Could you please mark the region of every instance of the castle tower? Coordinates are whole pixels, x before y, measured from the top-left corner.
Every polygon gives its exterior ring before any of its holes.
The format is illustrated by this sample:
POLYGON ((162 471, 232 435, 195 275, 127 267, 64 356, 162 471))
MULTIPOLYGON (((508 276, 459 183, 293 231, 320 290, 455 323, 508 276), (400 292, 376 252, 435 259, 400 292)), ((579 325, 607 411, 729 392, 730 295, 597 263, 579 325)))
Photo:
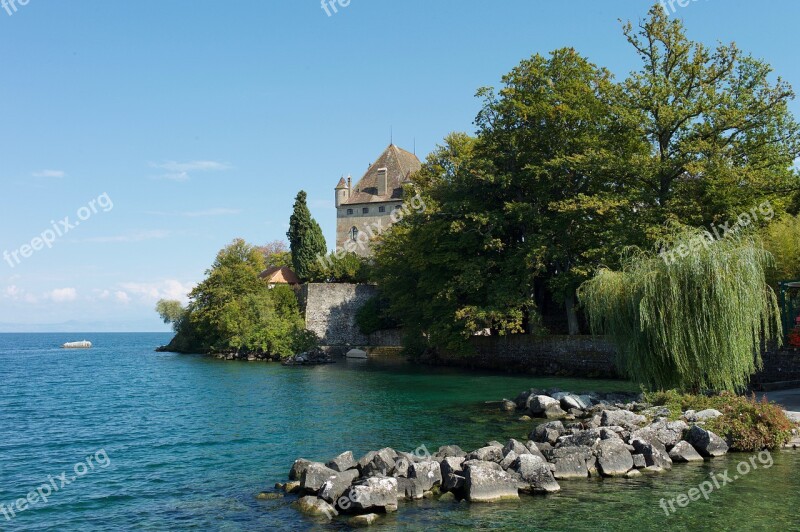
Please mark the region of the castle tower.
POLYGON ((338 209, 349 197, 350 193, 350 189, 348 185, 345 181, 344 177, 342 177, 339 182, 335 190, 336 198, 335 205, 338 209))

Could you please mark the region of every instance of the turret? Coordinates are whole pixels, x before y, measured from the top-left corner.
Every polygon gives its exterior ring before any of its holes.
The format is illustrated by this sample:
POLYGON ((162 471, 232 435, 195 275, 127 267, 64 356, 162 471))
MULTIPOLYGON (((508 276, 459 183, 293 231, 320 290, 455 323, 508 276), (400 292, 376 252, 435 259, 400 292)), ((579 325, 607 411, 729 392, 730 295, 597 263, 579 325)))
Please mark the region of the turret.
POLYGON ((349 177, 346 183, 344 177, 342 177, 339 182, 335 190, 336 198, 335 204, 338 209, 349 197, 350 193, 349 181, 349 177))

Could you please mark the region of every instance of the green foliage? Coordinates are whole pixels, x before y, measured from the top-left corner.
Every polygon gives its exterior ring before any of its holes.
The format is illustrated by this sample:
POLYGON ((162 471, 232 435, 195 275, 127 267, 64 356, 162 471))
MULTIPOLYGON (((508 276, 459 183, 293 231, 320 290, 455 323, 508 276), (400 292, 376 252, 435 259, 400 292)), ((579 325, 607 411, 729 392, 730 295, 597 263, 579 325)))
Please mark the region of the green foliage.
POLYGON ((219 252, 213 265, 206 273, 206 277, 190 294, 190 303, 176 330, 177 334, 171 345, 177 350, 183 352, 212 352, 243 351, 285 357, 307 349, 310 342, 310 336, 305 330, 295 294, 291 287, 279 284, 272 289, 258 275, 264 268, 264 258, 262 252, 239 239, 219 252))
POLYGON ((307 194, 301 190, 297 195, 290 221, 290 225, 287 235, 290 243, 291 257, 295 272, 301 280, 307 280, 313 275, 315 264, 319 257, 324 257, 327 253, 327 246, 321 229, 318 223, 312 218, 306 202, 307 194))
POLYGON ((185 310, 179 301, 160 299, 156 305, 156 311, 164 322, 166 324, 171 324, 174 331, 178 328, 185 315, 185 310))
POLYGON ((699 411, 712 408, 722 412, 723 416, 707 422, 705 427, 715 433, 726 438, 733 451, 752 452, 767 449, 778 449, 790 440, 793 425, 781 407, 767 401, 765 396, 761 401, 756 400, 755 395, 747 396, 740 396, 727 392, 712 396, 684 394, 672 390, 649 393, 645 393, 645 399, 648 403, 669 408, 673 419, 677 419, 687 410, 699 411))
POLYGON ((379 296, 375 296, 367 301, 356 313, 356 323, 362 333, 368 335, 379 330, 390 329, 398 328, 398 323, 387 315, 385 311, 388 303, 379 296))
POLYGON ((580 288, 580 298, 588 311, 592 329, 596 334, 608 334, 617 347, 619 368, 630 378, 652 389, 675 388, 694 391, 742 390, 749 382, 749 378, 761 365, 761 349, 771 340, 781 341, 779 310, 775 294, 765 282, 765 270, 772 259, 755 238, 748 236, 734 237, 715 242, 706 241, 703 233, 695 230, 684 230, 673 235, 670 243, 674 246, 686 245, 689 252, 686 257, 660 256, 634 250, 630 251, 619 272, 603 268, 580 288))
POLYGON ((257 248, 264 256, 266 267, 287 267, 292 268, 293 266, 291 254, 285 242, 280 240, 276 240, 257 248))
POLYGON ((765 247, 773 256, 775 260, 774 266, 768 270, 768 280, 771 286, 776 287, 779 281, 800 279, 800 216, 785 215, 773 221, 763 232, 765 247))
POLYGON ((364 284, 372 282, 372 267, 371 260, 351 252, 345 253, 338 251, 325 256, 319 256, 310 269, 308 282, 337 283, 356 283, 364 284))

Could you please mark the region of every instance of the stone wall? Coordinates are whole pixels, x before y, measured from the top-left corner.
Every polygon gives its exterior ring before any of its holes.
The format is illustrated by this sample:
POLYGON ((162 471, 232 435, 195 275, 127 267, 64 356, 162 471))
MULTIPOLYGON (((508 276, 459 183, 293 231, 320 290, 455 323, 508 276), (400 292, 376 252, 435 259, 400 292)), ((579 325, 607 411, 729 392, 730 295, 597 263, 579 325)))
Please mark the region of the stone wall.
POLYGON ((612 345, 602 338, 587 336, 550 336, 510 335, 491 337, 474 337, 471 341, 477 352, 475 356, 465 357, 443 354, 433 361, 434 364, 479 369, 484 369, 549 376, 560 376, 620 378, 614 366, 615 351, 612 345))

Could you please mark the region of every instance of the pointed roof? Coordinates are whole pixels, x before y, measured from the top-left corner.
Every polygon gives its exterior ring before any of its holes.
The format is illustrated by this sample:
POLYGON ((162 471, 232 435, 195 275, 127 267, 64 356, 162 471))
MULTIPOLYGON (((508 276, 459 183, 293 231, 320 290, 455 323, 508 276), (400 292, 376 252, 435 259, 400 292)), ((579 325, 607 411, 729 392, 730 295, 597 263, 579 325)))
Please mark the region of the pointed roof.
POLYGON ((390 144, 387 149, 383 152, 376 162, 371 165, 365 174, 352 190, 349 197, 343 204, 349 205, 367 203, 388 202, 402 199, 402 184, 408 180, 409 176, 420 169, 422 165, 419 159, 412 153, 390 144), (386 194, 379 196, 377 186, 379 169, 387 169, 387 189, 386 194))
POLYGON ((260 273, 259 277, 266 280, 268 283, 296 285, 301 283, 299 279, 294 272, 294 271, 287 267, 281 267, 273 266, 260 273))
POLYGON ((345 180, 343 176, 336 187, 337 191, 339 189, 347 188, 347 185, 345 180))

